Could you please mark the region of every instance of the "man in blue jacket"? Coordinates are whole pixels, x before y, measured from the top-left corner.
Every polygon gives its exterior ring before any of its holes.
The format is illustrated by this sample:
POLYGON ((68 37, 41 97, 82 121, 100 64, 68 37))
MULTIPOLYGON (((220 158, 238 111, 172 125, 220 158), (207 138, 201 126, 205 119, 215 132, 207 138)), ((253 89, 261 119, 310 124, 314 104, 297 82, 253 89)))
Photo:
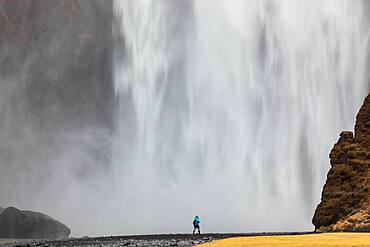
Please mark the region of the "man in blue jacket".
POLYGON ((202 234, 200 232, 200 218, 197 216, 196 215, 193 221, 194 230, 193 231, 193 236, 195 233, 196 229, 198 229, 198 234, 202 234))

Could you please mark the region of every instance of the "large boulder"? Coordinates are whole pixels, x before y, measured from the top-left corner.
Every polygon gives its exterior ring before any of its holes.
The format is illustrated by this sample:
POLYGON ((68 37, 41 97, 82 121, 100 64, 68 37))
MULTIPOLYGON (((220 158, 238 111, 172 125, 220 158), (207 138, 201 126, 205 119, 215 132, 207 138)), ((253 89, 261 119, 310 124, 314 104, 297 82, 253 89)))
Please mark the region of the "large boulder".
POLYGON ((370 93, 366 98, 356 118, 355 132, 355 136, 349 131, 342 132, 338 141, 331 150, 330 157, 331 168, 328 173, 327 180, 322 193, 322 199, 316 210, 312 221, 317 231, 370 231, 370 93))
POLYGON ((67 238, 70 234, 70 229, 66 226, 60 222, 44 214, 36 212, 19 210, 19 209, 12 207, 8 207, 1 212, 0 217, 0 238, 16 238, 39 239, 62 239, 67 238))

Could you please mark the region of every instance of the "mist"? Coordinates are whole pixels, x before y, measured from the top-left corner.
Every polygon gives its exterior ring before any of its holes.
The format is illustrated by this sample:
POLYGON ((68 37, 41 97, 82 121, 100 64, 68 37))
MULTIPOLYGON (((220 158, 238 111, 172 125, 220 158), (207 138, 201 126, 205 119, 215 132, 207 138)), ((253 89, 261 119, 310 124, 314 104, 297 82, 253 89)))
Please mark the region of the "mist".
POLYGON ((312 230, 311 218, 319 199, 329 166, 328 153, 341 130, 352 129, 355 116, 368 89, 368 2, 357 0, 298 1, 294 0, 211 1, 169 0, 60 1, 44 0, 25 1, 0 0, 0 207, 12 205, 49 214, 71 227, 73 236, 190 232, 193 215, 201 215, 204 232, 286 231, 312 230))
POLYGON ((64 222, 73 229, 72 235, 90 234, 104 232, 98 223, 92 228, 92 222, 100 222, 105 207, 101 199, 111 188, 109 183, 112 130, 113 88, 111 80, 112 60, 112 3, 96 1, 0 1, 0 89, 0 203, 3 207, 10 206, 44 212, 64 222))

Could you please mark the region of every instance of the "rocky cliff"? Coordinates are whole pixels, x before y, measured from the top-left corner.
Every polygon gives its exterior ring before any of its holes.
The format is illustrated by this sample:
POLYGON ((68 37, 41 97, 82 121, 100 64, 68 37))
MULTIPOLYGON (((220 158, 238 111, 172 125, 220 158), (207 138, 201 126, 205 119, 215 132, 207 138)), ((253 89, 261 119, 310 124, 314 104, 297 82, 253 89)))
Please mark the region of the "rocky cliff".
POLYGON ((111 0, 102 1, 95 0, 0 0, 0 84, 6 84, 5 80, 15 79, 19 87, 17 91, 21 95, 33 126, 37 128, 76 128, 92 123, 110 126, 113 86, 111 81, 112 67, 112 33, 113 9, 111 0))
POLYGON ((39 239, 63 239, 68 237, 70 233, 70 229, 66 226, 60 222, 44 214, 36 212, 21 210, 13 207, 9 207, 0 212, 0 238, 16 238, 39 239))
POLYGON ((327 180, 322 193, 322 199, 315 212, 313 219, 313 223, 317 231, 370 231, 370 93, 366 98, 356 118, 355 134, 349 131, 342 132, 338 141, 334 146, 330 154, 330 160, 331 168, 328 173, 327 180))

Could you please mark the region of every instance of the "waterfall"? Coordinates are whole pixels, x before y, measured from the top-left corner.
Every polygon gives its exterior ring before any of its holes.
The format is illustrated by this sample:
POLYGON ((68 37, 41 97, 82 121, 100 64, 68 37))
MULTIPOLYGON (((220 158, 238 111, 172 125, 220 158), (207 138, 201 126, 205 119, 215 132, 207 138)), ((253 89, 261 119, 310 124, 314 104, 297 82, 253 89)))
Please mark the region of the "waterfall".
POLYGON ((319 199, 329 166, 328 155, 341 130, 353 129, 356 114, 368 89, 366 71, 368 29, 364 20, 363 1, 355 0, 234 0, 114 0, 115 23, 113 29, 115 39, 114 80, 116 103, 116 127, 113 156, 115 196, 119 199, 120 216, 123 220, 122 230, 127 233, 176 232, 190 231, 193 215, 201 215, 203 230, 217 232, 312 230, 311 218, 319 199))

